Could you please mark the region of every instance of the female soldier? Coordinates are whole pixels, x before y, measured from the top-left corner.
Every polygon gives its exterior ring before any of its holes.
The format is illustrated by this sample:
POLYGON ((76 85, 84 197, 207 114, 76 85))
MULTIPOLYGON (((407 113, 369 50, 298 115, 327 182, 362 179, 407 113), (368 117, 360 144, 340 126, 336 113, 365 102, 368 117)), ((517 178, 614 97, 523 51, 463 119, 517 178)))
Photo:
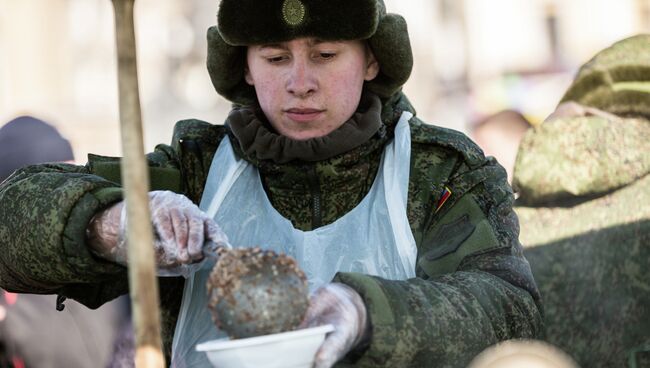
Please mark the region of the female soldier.
MULTIPOLYGON (((177 123, 171 146, 160 145, 149 156, 152 184, 151 202, 159 268, 200 261, 205 241, 224 242, 223 231, 235 246, 260 245, 295 256, 307 274, 313 294, 305 325, 332 323, 337 330, 329 335, 317 355, 317 367, 328 367, 342 359, 358 366, 389 367, 464 366, 482 349, 501 340, 539 336, 541 332, 540 297, 518 240, 518 221, 512 209, 513 196, 503 169, 461 133, 422 123, 400 89, 411 72, 412 58, 405 21, 397 14, 387 14, 382 0, 335 1, 331 0, 221 0, 217 25, 208 31, 208 69, 217 92, 236 104, 222 127, 190 119, 177 123)), ((126 255, 117 160, 92 155, 86 167, 53 165, 25 168, 0 187, 1 287, 24 292, 48 292, 71 297, 93 307, 126 292, 126 255)), ((195 344, 217 336, 205 306, 205 271, 199 271, 186 278, 160 279, 166 352, 174 333, 172 366, 206 366, 207 360, 193 349, 195 344)))

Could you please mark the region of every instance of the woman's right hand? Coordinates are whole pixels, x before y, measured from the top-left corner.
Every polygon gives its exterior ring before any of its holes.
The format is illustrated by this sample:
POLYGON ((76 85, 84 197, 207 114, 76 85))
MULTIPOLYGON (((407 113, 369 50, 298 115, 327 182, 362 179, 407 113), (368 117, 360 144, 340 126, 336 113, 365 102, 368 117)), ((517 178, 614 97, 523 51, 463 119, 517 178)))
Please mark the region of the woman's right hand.
MULTIPOLYGON (((212 253, 219 247, 230 247, 226 236, 216 223, 185 196, 168 191, 151 191, 149 195, 151 218, 154 231, 154 251, 159 269, 171 269, 181 265, 195 263, 201 261, 205 256, 204 251, 212 253)), ((93 253, 105 259, 124 265, 128 265, 128 258, 126 230, 126 207, 123 200, 94 216, 87 228, 88 242, 93 253)))

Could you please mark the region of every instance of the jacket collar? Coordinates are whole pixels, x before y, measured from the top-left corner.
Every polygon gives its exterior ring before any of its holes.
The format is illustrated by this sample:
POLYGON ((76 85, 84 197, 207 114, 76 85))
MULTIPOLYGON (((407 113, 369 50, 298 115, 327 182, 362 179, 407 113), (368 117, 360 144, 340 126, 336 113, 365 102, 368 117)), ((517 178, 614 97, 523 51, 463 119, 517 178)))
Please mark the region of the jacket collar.
POLYGON ((225 123, 229 137, 238 156, 257 166, 281 165, 290 163, 300 165, 320 162, 332 159, 347 162, 346 156, 356 157, 363 152, 373 151, 378 147, 382 147, 393 134, 394 126, 404 110, 414 112, 407 98, 401 93, 393 95, 390 99, 383 101, 370 92, 364 92, 358 111, 343 125, 326 136, 302 141, 295 140, 278 134, 270 125, 258 108, 234 108, 225 123))

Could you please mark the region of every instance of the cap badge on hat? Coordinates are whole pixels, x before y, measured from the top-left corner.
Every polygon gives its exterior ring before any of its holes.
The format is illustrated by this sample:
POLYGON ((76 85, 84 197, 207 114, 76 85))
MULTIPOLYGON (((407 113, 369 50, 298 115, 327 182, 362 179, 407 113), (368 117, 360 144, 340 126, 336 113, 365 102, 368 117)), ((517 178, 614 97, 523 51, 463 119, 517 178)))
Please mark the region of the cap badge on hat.
POLYGON ((286 23, 291 26, 297 26, 301 24, 304 20, 306 11, 304 4, 299 0, 284 0, 282 7, 283 18, 286 23))

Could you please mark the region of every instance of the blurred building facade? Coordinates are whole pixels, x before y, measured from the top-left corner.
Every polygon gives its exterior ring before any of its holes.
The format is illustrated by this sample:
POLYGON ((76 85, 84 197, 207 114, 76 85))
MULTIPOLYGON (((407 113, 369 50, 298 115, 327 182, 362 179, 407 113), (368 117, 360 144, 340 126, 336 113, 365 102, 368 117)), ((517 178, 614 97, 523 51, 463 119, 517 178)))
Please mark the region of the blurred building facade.
MULTIPOLYGON (((634 34, 650 32, 650 0, 389 0, 385 0, 389 11, 400 13, 407 19, 415 56, 414 72, 404 90, 426 121, 464 131, 475 121, 503 109, 517 109, 533 122, 541 120, 551 112, 578 67, 596 52, 617 40, 634 34)), ((88 152, 120 156, 117 85, 112 6, 109 0, 0 0, 0 125, 19 114, 35 114, 53 122, 73 144, 76 156, 82 162, 88 152)), ((172 124, 183 118, 197 118, 221 124, 230 104, 213 91, 205 66, 205 30, 216 22, 217 0, 136 0, 136 20, 140 81, 146 148, 151 151, 156 143, 170 141, 172 124)))

